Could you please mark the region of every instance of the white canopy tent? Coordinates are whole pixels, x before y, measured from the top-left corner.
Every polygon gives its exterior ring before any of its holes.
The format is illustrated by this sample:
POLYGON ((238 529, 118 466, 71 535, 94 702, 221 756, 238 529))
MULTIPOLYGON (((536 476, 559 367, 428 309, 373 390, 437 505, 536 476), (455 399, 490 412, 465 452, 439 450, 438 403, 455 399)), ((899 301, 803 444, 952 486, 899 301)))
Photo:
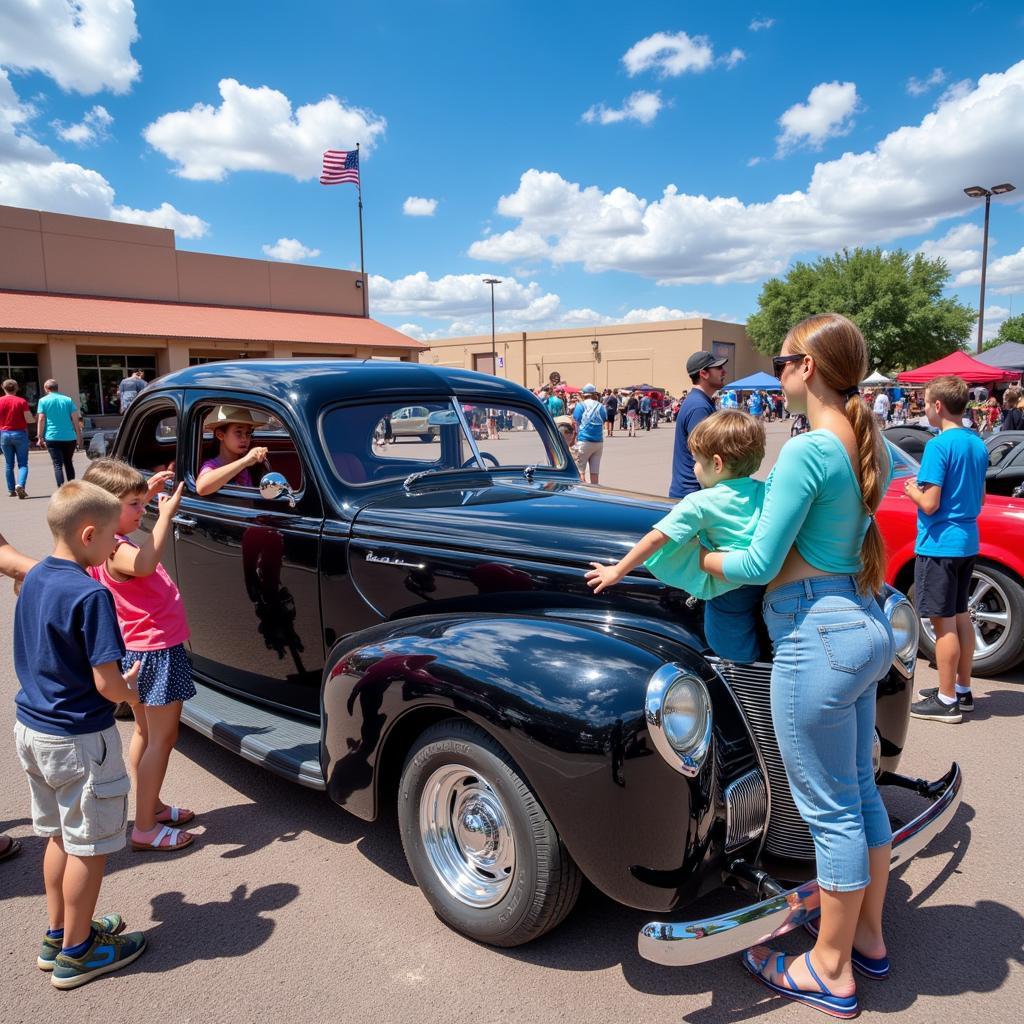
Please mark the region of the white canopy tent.
POLYGON ((892 385, 896 382, 891 378, 887 377, 876 370, 869 377, 862 381, 860 386, 864 387, 892 385))

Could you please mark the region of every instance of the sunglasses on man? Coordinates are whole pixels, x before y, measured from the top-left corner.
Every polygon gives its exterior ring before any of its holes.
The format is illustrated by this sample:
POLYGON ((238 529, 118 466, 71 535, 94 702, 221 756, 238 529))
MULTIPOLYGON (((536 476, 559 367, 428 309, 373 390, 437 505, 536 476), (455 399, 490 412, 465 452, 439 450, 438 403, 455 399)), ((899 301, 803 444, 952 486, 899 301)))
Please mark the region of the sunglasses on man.
POLYGON ((801 354, 779 355, 772 358, 773 371, 776 378, 781 379, 782 373, 785 367, 788 363, 800 361, 805 358, 805 354, 801 354))

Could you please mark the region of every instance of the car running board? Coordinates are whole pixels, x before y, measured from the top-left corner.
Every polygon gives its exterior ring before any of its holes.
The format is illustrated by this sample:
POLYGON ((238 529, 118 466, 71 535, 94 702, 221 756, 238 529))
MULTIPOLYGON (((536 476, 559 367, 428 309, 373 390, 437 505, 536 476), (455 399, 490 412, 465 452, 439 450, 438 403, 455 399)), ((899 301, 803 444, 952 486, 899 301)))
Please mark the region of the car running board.
POLYGON ((293 717, 240 699, 194 680, 197 695, 183 704, 182 722, 226 748, 280 776, 312 789, 325 790, 325 783, 320 764, 320 724, 293 717))

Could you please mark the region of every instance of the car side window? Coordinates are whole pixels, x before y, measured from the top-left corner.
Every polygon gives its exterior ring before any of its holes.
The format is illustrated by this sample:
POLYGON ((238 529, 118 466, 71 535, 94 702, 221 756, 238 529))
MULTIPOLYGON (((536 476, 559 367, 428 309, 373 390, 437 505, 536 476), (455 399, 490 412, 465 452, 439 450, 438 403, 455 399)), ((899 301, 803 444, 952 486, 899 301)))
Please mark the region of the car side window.
POLYGON ((266 461, 240 468, 238 473, 218 489, 245 493, 251 496, 257 489, 261 478, 270 471, 282 474, 296 495, 303 490, 304 482, 302 461, 290 434, 282 422, 268 410, 252 404, 224 403, 219 405, 211 403, 202 405, 197 411, 198 421, 202 424, 194 461, 195 471, 192 488, 206 470, 215 469, 243 459, 254 448, 266 448, 266 461))
POLYGON ((995 444, 990 447, 988 462, 990 468, 999 465, 1003 460, 1018 444, 1014 441, 1008 441, 1000 444, 995 444))
POLYGON ((143 474, 149 474, 165 470, 174 471, 177 459, 178 425, 178 415, 173 405, 161 402, 148 408, 142 419, 132 431, 133 443, 131 448, 126 454, 126 460, 143 474))

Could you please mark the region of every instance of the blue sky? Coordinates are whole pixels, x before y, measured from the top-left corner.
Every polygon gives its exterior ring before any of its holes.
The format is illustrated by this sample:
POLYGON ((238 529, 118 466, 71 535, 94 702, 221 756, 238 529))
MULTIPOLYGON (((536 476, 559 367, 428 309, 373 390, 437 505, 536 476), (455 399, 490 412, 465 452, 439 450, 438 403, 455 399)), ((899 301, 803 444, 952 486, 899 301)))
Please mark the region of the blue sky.
POLYGON ((423 338, 489 330, 488 273, 498 276, 499 329, 537 329, 703 314, 741 321, 754 310, 761 283, 796 260, 863 243, 919 249, 948 259, 957 295, 976 305, 982 205, 963 196, 962 186, 1017 180, 1020 192, 993 205, 987 323, 993 332, 1008 312, 1024 308, 1024 116, 1024 11, 1014 3, 721 4, 637 3, 627 8, 579 3, 436 2, 371 4, 174 3, 82 0, 76 19, 67 0, 0 0, 0 202, 174 227, 181 247, 260 259, 269 254, 330 266, 358 266, 355 188, 319 186, 320 151, 362 143, 367 258, 372 315, 423 338))

